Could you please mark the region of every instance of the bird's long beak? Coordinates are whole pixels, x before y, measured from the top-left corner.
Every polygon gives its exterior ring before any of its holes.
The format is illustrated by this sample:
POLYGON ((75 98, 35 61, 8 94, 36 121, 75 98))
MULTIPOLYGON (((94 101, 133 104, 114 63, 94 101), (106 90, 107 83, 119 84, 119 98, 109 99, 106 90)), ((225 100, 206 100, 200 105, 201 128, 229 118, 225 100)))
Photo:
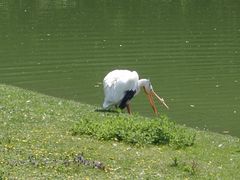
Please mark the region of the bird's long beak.
POLYGON ((152 94, 156 96, 160 103, 162 103, 168 110, 169 108, 165 102, 163 98, 159 97, 152 89, 152 94))
POLYGON ((148 99, 153 110, 156 115, 158 112, 153 99, 153 95, 157 97, 156 98, 160 101, 158 102, 162 103, 168 110, 169 108, 165 102, 163 98, 159 97, 154 91, 155 90, 151 90, 150 94, 149 92, 148 94, 145 88, 145 87, 143 87, 144 90, 147 95, 148 99))

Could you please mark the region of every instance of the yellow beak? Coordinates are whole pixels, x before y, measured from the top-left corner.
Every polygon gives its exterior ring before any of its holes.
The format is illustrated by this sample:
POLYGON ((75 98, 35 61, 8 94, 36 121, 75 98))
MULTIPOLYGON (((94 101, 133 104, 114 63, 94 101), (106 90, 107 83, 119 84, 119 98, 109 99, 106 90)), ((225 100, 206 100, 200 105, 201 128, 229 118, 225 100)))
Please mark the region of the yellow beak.
POLYGON ((160 103, 162 103, 168 110, 169 108, 165 102, 163 98, 160 98, 152 89, 152 94, 156 96, 160 103))
POLYGON ((155 114, 159 113, 158 112, 153 99, 153 95, 156 96, 156 97, 160 103, 162 103, 168 110, 169 108, 165 102, 164 99, 159 97, 153 90, 149 93, 147 93, 146 89, 144 88, 146 87, 143 88, 144 90, 147 95, 149 102, 155 114))

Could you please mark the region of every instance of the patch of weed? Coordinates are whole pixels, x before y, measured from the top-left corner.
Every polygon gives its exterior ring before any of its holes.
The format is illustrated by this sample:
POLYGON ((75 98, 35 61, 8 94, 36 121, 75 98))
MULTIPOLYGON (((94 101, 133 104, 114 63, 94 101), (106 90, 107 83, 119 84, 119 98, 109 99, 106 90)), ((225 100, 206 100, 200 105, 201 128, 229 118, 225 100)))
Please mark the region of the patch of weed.
POLYGON ((179 164, 178 159, 179 158, 175 157, 172 159, 173 161, 171 165, 173 167, 177 167, 179 164))
POLYGON ((175 156, 175 157, 172 158, 172 164, 171 162, 170 167, 174 167, 184 172, 188 173, 188 174, 193 176, 194 174, 195 176, 198 170, 198 165, 197 161, 193 160, 188 162, 179 161, 181 160, 179 158, 175 156))
POLYGON ((96 138, 102 140, 111 140, 122 141, 131 144, 137 144, 144 145, 149 144, 153 145, 168 144, 178 147, 183 147, 190 146, 194 144, 195 137, 195 133, 192 132, 183 127, 178 126, 174 123, 168 120, 167 116, 162 116, 158 118, 152 119, 145 118, 137 115, 133 116, 115 115, 105 114, 97 115, 93 118, 89 116, 83 116, 75 125, 72 129, 72 135, 88 135, 96 138))

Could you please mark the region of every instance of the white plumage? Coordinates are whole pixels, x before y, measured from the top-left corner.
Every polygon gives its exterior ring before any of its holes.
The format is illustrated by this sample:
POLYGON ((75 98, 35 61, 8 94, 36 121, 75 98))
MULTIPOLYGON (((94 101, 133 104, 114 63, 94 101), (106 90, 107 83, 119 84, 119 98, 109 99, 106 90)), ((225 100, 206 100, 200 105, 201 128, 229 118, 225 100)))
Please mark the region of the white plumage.
POLYGON ((138 83, 139 77, 136 71, 122 70, 115 70, 113 71, 112 71, 106 75, 103 81, 104 88, 105 100, 104 98, 103 108, 106 109, 110 108, 112 106, 119 105, 124 96, 126 91, 130 90, 134 90, 138 89, 138 83))
POLYGON ((155 113, 157 113, 157 110, 154 104, 154 102, 152 98, 152 95, 154 95, 168 108, 163 99, 158 96, 157 95, 153 90, 152 86, 149 80, 145 79, 143 79, 139 80, 138 72, 134 71, 124 70, 113 70, 106 75, 103 81, 103 86, 105 98, 104 97, 103 108, 105 109, 109 109, 114 106, 122 108, 127 107, 128 111, 128 113, 131 113, 130 108, 130 102, 131 98, 139 93, 141 86, 144 90, 147 95, 148 95, 149 101, 155 113))

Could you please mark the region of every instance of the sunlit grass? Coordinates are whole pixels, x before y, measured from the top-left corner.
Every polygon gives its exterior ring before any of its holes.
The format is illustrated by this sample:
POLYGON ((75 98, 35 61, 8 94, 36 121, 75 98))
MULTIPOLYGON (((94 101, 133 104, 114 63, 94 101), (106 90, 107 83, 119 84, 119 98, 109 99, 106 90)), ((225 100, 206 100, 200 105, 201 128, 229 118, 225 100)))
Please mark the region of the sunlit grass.
POLYGON ((94 116, 90 115, 82 116, 72 129, 72 134, 75 135, 79 134, 84 135, 85 134, 97 139, 102 140, 110 140, 121 141, 125 142, 129 144, 144 145, 162 145, 167 144, 173 146, 177 148, 181 148, 193 145, 195 140, 195 131, 189 129, 181 126, 179 126, 169 120, 166 116, 162 116, 158 118, 151 119, 136 115, 132 116, 119 114, 118 115, 110 113, 104 113, 94 116))
MULTIPOLYGON (((164 133, 155 139, 162 137, 169 137, 167 141, 159 141, 159 143, 147 143, 153 142, 151 136, 145 137, 138 142, 127 141, 121 140, 121 136, 113 137, 103 140, 100 135, 80 133, 82 120, 85 118, 89 121, 97 123, 100 121, 104 122, 101 127, 106 136, 112 126, 119 126, 129 119, 129 123, 134 123, 129 127, 136 128, 146 127, 146 130, 156 130, 158 126, 156 119, 147 119, 137 115, 130 117, 126 114, 118 113, 108 113, 96 111, 96 107, 75 102, 51 97, 32 92, 9 86, 0 85, 0 178, 17 179, 93 179, 121 179, 125 178, 130 179, 203 179, 239 179, 240 175, 239 171, 240 167, 240 146, 239 139, 208 132, 197 131, 176 125, 167 119, 162 118, 158 119, 165 122, 166 127, 162 129, 168 136, 164 133), (135 123, 143 121, 143 126, 135 123), (184 145, 184 142, 191 142, 184 145), (182 146, 177 146, 179 142, 182 146), (115 123, 111 122, 113 119, 115 123)), ((83 129, 87 127, 92 127, 90 122, 83 129)), ((145 131, 135 132, 139 135, 145 131)), ((123 133, 127 132, 127 128, 122 130, 123 133)), ((114 127, 112 132, 115 132, 114 127)))

